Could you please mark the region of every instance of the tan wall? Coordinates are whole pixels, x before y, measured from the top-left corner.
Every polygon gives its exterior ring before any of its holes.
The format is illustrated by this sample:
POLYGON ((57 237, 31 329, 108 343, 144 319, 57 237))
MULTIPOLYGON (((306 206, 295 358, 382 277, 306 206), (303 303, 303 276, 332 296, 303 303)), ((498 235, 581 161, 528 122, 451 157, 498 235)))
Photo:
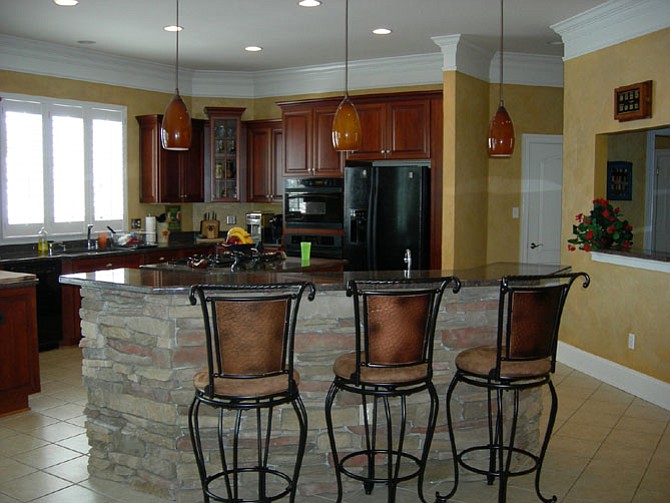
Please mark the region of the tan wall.
MULTIPOLYGON (((504 90, 505 106, 512 119, 515 130, 515 147, 513 155, 508 159, 488 159, 488 220, 487 263, 504 262, 518 262, 520 255, 520 219, 512 219, 513 207, 521 209, 522 195, 522 134, 562 134, 563 124, 563 88, 516 85, 505 85, 504 90)), ((489 100, 489 121, 499 104, 499 91, 497 85, 491 85, 489 100)))
MULTIPOLYGON (((670 67, 667 56, 670 52, 670 29, 666 29, 567 61, 565 65, 564 177, 562 231, 564 242, 570 237, 575 214, 588 210, 595 195, 596 134, 654 127, 670 124, 670 67), (612 97, 614 88, 649 79, 653 80, 653 118, 620 123, 613 118, 612 97)), ((562 250, 561 261, 572 266, 574 270, 587 271, 593 279, 589 290, 574 289, 566 307, 561 335, 566 343, 666 382, 670 382, 670 308, 670 274, 592 262, 590 254, 580 251, 568 252, 567 247, 562 250), (637 346, 633 352, 626 347, 629 331, 637 335, 637 346)), ((603 146, 598 145, 599 154, 603 146)))

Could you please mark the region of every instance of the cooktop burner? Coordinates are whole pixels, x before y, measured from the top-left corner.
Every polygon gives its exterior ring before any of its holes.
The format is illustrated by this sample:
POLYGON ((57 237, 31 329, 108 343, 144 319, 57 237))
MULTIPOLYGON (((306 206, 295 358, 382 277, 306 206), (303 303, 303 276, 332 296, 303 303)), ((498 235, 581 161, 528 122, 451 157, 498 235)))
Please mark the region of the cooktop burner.
POLYGON ((287 256, 282 252, 259 252, 256 248, 240 251, 226 251, 221 253, 205 255, 196 255, 183 259, 176 259, 171 262, 172 265, 185 265, 192 268, 203 269, 229 268, 233 271, 240 270, 268 269, 272 269, 285 260, 287 256))

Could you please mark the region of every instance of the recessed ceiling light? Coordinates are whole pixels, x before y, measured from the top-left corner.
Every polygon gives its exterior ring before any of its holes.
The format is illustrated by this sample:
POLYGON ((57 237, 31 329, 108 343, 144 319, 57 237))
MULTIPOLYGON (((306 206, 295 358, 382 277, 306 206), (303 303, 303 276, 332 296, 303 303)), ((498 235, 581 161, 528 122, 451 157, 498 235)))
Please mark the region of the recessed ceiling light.
POLYGON ((320 6, 322 2, 318 0, 300 0, 297 4, 303 7, 315 7, 320 6))
POLYGON ((91 45, 96 44, 96 41, 90 40, 80 40, 76 43, 83 45, 91 45))
POLYGON ((373 33, 377 35, 387 35, 391 33, 393 31, 387 28, 378 28, 373 30, 373 33))
POLYGON ((74 6, 78 4, 78 0, 53 0, 55 4, 59 5, 60 6, 74 6))
POLYGON ((163 27, 164 31, 171 32, 183 31, 183 27, 175 25, 168 25, 168 26, 163 27))
POLYGON ((244 48, 246 49, 245 50, 249 52, 257 52, 262 51, 262 47, 258 46, 248 46, 244 48))

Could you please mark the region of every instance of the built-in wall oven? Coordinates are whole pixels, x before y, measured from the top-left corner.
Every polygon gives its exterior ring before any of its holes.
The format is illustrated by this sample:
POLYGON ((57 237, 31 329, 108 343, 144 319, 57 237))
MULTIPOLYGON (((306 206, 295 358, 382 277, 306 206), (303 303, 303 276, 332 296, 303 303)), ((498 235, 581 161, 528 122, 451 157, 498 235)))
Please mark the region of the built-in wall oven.
POLYGON ((308 241, 312 242, 311 254, 316 257, 341 257, 342 251, 342 244, 341 237, 343 226, 343 178, 286 178, 285 182, 284 203, 284 224, 285 232, 284 241, 286 252, 291 255, 300 255, 300 241, 308 241))

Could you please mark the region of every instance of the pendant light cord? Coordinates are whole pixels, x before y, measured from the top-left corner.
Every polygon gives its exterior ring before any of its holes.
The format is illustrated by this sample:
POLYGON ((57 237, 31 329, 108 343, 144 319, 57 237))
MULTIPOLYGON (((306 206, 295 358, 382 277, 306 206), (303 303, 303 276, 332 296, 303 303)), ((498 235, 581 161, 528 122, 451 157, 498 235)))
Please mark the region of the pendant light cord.
POLYGON ((176 0, 176 47, 175 70, 175 84, 176 94, 179 95, 178 89, 178 85, 179 51, 179 33, 180 29, 179 22, 179 0, 176 0))
POLYGON ((504 57, 503 38, 503 29, 504 25, 503 20, 503 1, 505 0, 500 0, 500 6, 501 4, 500 13, 500 75, 499 92, 500 102, 503 103, 503 61, 504 57))
POLYGON ((348 38, 349 40, 348 33, 348 22, 349 0, 346 0, 345 3, 345 97, 348 97, 348 38))

